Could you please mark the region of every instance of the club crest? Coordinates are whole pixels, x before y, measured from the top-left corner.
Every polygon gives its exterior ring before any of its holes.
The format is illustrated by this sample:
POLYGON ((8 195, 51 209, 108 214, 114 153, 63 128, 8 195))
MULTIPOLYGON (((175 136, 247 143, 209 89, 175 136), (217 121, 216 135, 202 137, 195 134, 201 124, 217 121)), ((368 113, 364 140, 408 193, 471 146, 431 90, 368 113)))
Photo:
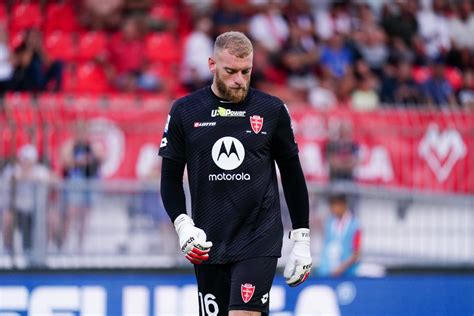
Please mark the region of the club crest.
POLYGON ((248 303, 251 299, 253 296, 255 290, 255 286, 251 284, 247 283, 241 285, 241 295, 244 302, 244 303, 248 303))
POLYGON ((250 121, 251 127, 254 133, 258 134, 262 129, 263 125, 263 117, 261 117, 257 115, 254 115, 250 117, 250 121))

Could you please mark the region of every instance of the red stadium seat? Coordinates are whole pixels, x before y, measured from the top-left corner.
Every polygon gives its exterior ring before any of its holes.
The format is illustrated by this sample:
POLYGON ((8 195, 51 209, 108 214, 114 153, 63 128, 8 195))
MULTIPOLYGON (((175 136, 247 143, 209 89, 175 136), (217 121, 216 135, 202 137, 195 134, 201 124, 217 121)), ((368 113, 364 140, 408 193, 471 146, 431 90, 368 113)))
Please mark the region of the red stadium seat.
POLYGON ((66 61, 73 60, 76 54, 76 51, 73 39, 71 34, 67 32, 56 31, 46 35, 45 42, 45 47, 47 52, 51 58, 56 59, 60 59, 66 61))
POLYGON ((48 33, 50 32, 59 30, 67 32, 72 32, 77 30, 79 24, 73 9, 69 3, 63 3, 59 2, 48 4, 46 11, 46 16, 44 28, 44 31, 48 33))
POLYGON ((24 32, 22 31, 18 31, 16 32, 11 32, 9 36, 9 47, 14 50, 16 48, 20 45, 21 45, 24 39, 24 32))
POLYGON ((0 6, 0 21, 7 21, 8 15, 7 13, 5 4, 1 3, 0 6))
POLYGON ((181 57, 181 46, 178 40, 172 34, 168 33, 155 33, 148 36, 146 40, 146 53, 148 58, 153 61, 157 61, 165 63, 176 63, 180 61, 181 57))
POLYGON ((425 66, 414 66, 412 72, 413 77, 416 82, 420 84, 424 82, 430 78, 431 74, 431 72, 429 68, 425 66))
POLYGON ((86 93, 84 92, 97 93, 102 93, 110 91, 110 87, 103 69, 93 62, 86 62, 78 65, 76 72, 76 80, 74 88, 75 92, 86 93))
POLYGON ((32 125, 37 122, 37 109, 33 106, 31 94, 27 93, 10 93, 6 95, 5 104, 5 110, 9 119, 18 124, 18 126, 27 125, 32 125))
POLYGON ((37 3, 18 3, 13 6, 11 17, 10 26, 10 31, 15 32, 23 30, 29 28, 38 28, 41 26, 43 19, 40 9, 40 5, 37 3))
POLYGON ((102 32, 87 32, 79 35, 79 41, 78 54, 77 56, 79 60, 84 61, 91 60, 95 57, 104 53, 107 48, 107 44, 108 40, 106 34, 102 32))
POLYGON ((459 90, 462 86, 463 82, 462 74, 461 73, 457 68, 453 67, 446 67, 445 74, 446 78, 450 83, 455 90, 459 90))

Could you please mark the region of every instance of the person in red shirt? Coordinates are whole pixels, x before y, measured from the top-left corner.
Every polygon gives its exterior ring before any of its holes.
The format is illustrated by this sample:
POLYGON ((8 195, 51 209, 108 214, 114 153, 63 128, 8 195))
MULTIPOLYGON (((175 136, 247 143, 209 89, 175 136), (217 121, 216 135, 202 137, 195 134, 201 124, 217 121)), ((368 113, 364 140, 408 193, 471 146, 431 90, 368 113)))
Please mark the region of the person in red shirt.
POLYGON ((124 23, 120 32, 113 36, 110 43, 108 61, 112 80, 115 87, 120 90, 132 92, 138 89, 145 90, 156 90, 158 85, 156 76, 154 76, 147 71, 148 66, 148 62, 145 51, 145 42, 143 36, 146 32, 142 20, 137 17, 129 17, 124 23))

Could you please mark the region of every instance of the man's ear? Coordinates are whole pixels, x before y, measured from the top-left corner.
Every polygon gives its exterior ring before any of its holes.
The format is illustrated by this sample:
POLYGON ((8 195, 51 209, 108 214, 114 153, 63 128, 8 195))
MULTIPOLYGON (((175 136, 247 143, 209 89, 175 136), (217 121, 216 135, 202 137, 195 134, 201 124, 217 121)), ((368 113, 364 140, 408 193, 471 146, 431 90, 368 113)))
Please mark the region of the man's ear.
POLYGON ((214 75, 216 71, 216 64, 215 60, 211 57, 209 57, 208 60, 208 65, 210 70, 214 75))

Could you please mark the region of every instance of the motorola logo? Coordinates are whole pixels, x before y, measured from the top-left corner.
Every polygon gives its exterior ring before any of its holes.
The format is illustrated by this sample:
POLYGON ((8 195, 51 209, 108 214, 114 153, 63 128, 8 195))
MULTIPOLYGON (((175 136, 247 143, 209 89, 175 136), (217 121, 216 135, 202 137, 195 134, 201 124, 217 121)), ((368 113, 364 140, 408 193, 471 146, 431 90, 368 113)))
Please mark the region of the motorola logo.
POLYGON ((243 144, 237 139, 233 137, 228 136, 219 139, 215 143, 212 148, 212 157, 215 164, 220 168, 224 170, 233 170, 239 167, 242 163, 245 157, 245 150, 243 144))

